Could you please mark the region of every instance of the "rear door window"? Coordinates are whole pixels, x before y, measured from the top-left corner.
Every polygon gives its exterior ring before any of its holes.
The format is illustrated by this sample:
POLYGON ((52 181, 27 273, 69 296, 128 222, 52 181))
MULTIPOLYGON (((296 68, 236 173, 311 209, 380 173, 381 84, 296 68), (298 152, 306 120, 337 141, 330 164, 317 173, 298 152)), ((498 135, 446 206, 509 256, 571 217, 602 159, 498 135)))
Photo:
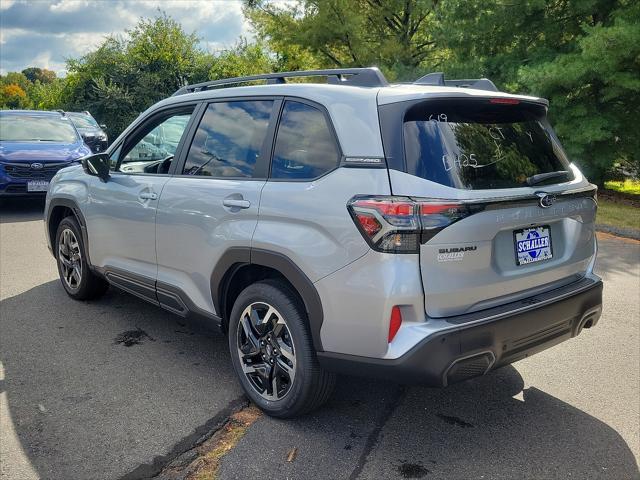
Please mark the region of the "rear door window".
POLYGON ((290 100, 285 103, 278 128, 271 170, 271 179, 310 180, 318 177, 337 167, 340 157, 340 153, 332 131, 326 117, 322 111, 308 104, 290 100))
POLYGON ((443 185, 464 189, 488 189, 513 188, 527 186, 527 178, 540 174, 562 171, 570 172, 566 177, 554 178, 537 184, 558 183, 572 178, 567 158, 545 117, 546 109, 541 105, 513 100, 509 103, 492 103, 490 99, 456 101, 452 100, 423 102, 409 109, 405 115, 403 126, 404 147, 407 172, 443 185))
POLYGON ((273 100, 257 100, 253 101, 236 101, 211 103, 206 109, 188 153, 182 175, 204 176, 220 178, 249 178, 253 176, 257 161, 263 150, 273 105, 273 100))

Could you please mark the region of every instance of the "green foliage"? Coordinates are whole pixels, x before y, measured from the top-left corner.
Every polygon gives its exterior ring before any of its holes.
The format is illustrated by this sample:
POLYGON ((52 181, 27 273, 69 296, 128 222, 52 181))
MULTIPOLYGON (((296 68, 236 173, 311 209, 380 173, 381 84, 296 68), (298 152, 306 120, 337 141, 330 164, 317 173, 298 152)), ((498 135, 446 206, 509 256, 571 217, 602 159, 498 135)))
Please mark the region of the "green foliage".
POLYGON ((426 61, 438 57, 429 23, 433 21, 437 0, 303 0, 294 5, 273 1, 247 1, 245 11, 260 37, 267 39, 269 46, 280 56, 295 63, 304 57, 304 63, 327 67, 370 66, 377 65, 393 78, 411 75, 426 61))
MULTIPOLYGON (((530 93, 550 98, 550 117, 571 159, 580 165, 594 182, 601 184, 607 179, 640 172, 640 138, 637 132, 640 108, 640 4, 635 0, 354 0, 299 0, 295 3, 272 0, 245 0, 244 12, 256 31, 257 42, 240 39, 232 48, 213 54, 201 49, 197 35, 186 33, 178 23, 164 14, 152 19, 143 18, 123 36, 108 36, 98 48, 81 58, 68 61, 66 78, 57 79, 52 71, 34 67, 0 76, 1 108, 22 108, 88 110, 109 128, 112 139, 148 106, 168 96, 186 83, 275 71, 378 65, 391 80, 412 80, 431 71, 444 71, 448 77, 465 78, 489 77, 506 91, 530 93)), ((509 167, 515 171, 523 167, 515 156, 509 167)))
POLYGON ((51 83, 56 80, 56 75, 53 71, 46 69, 35 67, 30 67, 25 69, 21 72, 30 82, 34 83, 38 81, 42 83, 51 83))
POLYGON ((613 190, 622 193, 636 195, 640 195, 640 180, 635 180, 627 179, 623 181, 609 181, 605 182, 605 188, 609 190, 613 190))
POLYGON ((277 70, 277 66, 275 56, 271 55, 261 43, 248 43, 245 39, 241 39, 233 48, 222 52, 217 55, 209 72, 209 79, 213 80, 239 76, 245 76, 269 72, 277 70))
POLYGON ((620 161, 637 173, 640 169, 640 137, 638 133, 638 121, 640 117, 640 4, 633 3, 612 13, 611 18, 607 23, 584 27, 584 32, 573 51, 561 54, 548 61, 519 69, 519 80, 535 93, 550 98, 552 102, 552 115, 558 133, 564 140, 565 147, 575 161, 584 168, 592 180, 602 185, 614 162, 620 161))
POLYGON ((44 83, 38 80, 31 84, 27 91, 28 96, 30 100, 30 108, 41 110, 52 110, 61 108, 62 100, 62 95, 64 87, 64 80, 56 78, 52 81, 44 83))
POLYGON ((274 0, 248 0, 244 10, 260 36, 279 57, 293 56, 290 52, 303 53, 310 58, 308 62, 327 67, 379 65, 390 79, 410 80, 430 71, 442 70, 451 78, 490 77, 502 90, 531 93, 549 98, 551 119, 571 158, 582 167, 592 180, 600 184, 612 173, 615 164, 623 171, 640 173, 640 138, 637 134, 640 105, 640 4, 635 0, 526 0, 511 2, 499 0, 300 0, 294 4, 283 4, 274 0))
POLYGON ((205 81, 213 58, 198 47, 199 40, 195 34, 187 34, 177 22, 164 14, 153 19, 143 19, 123 37, 110 36, 94 51, 77 60, 68 61, 69 72, 62 97, 65 110, 90 110, 99 122, 107 124, 113 137, 121 132, 139 113, 158 101, 171 95, 184 84, 205 81))
POLYGON ((0 85, 18 85, 24 92, 30 87, 30 82, 25 75, 19 72, 8 72, 6 76, 0 76, 0 85))
POLYGON ((640 210, 637 206, 629 205, 617 202, 613 202, 606 199, 599 199, 596 221, 599 224, 609 225, 614 227, 637 230, 640 229, 640 210))

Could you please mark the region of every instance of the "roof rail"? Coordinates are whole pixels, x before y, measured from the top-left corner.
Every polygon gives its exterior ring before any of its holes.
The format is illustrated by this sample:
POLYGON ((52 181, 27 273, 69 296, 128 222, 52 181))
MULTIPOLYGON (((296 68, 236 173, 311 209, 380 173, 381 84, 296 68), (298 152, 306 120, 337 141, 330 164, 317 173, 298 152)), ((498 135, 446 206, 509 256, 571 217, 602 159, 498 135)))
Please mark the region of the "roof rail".
POLYGON ((448 86, 464 88, 469 88, 493 91, 499 91, 493 82, 487 78, 475 79, 445 80, 444 73, 440 72, 431 73, 424 76, 415 81, 414 84, 423 85, 444 86, 448 86))
POLYGON ((380 70, 376 67, 370 67, 368 68, 355 68, 333 69, 272 73, 255 75, 217 80, 195 84, 182 87, 173 94, 173 96, 202 91, 215 87, 262 80, 267 80, 267 84, 282 84, 286 83, 286 78, 299 77, 326 76, 329 77, 327 83, 334 84, 341 84, 354 86, 373 87, 380 87, 387 86, 388 82, 380 70))

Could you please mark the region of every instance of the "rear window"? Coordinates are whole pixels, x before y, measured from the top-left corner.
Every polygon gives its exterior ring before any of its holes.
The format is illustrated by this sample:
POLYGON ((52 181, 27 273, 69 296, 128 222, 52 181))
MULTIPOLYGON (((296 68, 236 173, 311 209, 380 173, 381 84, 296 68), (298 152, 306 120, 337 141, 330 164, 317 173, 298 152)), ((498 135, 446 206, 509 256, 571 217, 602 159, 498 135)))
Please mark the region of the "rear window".
MULTIPOLYGON (((403 126, 404 149, 407 172, 443 185, 464 189, 487 189, 512 188, 526 186, 526 179, 536 174, 570 170, 568 161, 546 118, 546 109, 541 105, 525 102, 510 104, 492 103, 489 99, 456 101, 450 100, 424 102, 411 107, 405 114, 403 126)), ((556 183, 573 178, 570 172, 567 177, 551 179, 537 184, 556 183)))
POLYGON ((88 129, 93 128, 99 128, 97 122, 90 116, 83 114, 77 114, 67 113, 67 115, 71 120, 77 128, 84 128, 88 129))
POLYGON ((271 178, 293 180, 310 180, 318 177, 337 167, 340 156, 338 148, 325 115, 319 110, 310 105, 294 101, 286 101, 279 124, 271 170, 271 178))

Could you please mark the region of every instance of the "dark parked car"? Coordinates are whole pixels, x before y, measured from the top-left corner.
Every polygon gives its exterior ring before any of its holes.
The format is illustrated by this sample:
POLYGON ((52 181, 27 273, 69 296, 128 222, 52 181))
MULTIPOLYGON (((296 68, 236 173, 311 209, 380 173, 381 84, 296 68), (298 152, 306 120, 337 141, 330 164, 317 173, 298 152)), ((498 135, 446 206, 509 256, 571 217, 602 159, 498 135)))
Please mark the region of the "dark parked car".
POLYGON ((51 178, 61 169, 78 162, 82 157, 91 154, 90 148, 86 145, 70 119, 58 112, 15 110, 1 110, 0 115, 0 196, 31 195, 46 194, 51 178))
POLYGON ((64 115, 69 117, 82 137, 84 141, 91 149, 95 153, 104 151, 108 145, 108 136, 105 131, 106 127, 105 125, 99 125, 92 115, 87 111, 83 112, 64 112, 64 115))

